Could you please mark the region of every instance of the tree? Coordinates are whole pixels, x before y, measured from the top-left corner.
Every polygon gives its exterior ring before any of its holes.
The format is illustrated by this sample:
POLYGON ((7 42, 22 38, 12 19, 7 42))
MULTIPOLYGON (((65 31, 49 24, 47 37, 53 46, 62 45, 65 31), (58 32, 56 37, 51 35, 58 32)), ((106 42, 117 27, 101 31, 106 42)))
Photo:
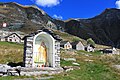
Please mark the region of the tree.
POLYGON ((87 40, 87 44, 89 44, 95 46, 95 42, 91 39, 93 38, 88 38, 87 40))

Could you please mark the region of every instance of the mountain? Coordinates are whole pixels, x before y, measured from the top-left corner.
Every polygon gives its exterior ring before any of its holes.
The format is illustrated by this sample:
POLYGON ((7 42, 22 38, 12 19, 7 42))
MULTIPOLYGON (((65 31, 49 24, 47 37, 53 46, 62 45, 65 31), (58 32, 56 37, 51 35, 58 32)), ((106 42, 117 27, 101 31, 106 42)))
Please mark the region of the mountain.
POLYGON ((86 40, 86 39, 91 38, 97 43, 100 44, 113 46, 118 47, 120 48, 120 10, 115 8, 107 9, 101 13, 102 14, 96 16, 92 18, 86 19, 74 19, 64 20, 66 21, 54 19, 51 17, 45 12, 39 8, 34 5, 30 6, 25 6, 12 2, 8 2, 10 3, 0 3, 0 29, 5 30, 16 31, 14 30, 21 31, 28 33, 35 31, 39 29, 42 29, 43 27, 63 31, 73 35, 77 36, 86 40), (4 28, 3 23, 4 23, 8 24, 4 28))
POLYGON ((111 8, 112 9, 107 9, 99 15, 92 18, 86 19, 72 19, 65 21, 65 28, 66 32, 67 32, 74 35, 78 36, 84 39, 92 38, 96 43, 100 44, 113 46, 118 47, 120 47, 120 11, 119 9, 111 8))
POLYGON ((62 29, 59 27, 61 26, 57 24, 57 22, 57 20, 56 20, 52 18, 46 13, 42 10, 36 6, 32 5, 33 6, 24 6, 17 3, 11 2, 7 3, 0 3, 0 23, 1 29, 6 30, 20 30, 26 32, 37 31, 35 30, 40 29, 44 27, 48 27, 54 29, 62 29), (7 26, 5 27, 1 26, 4 24, 2 23, 7 23, 7 26), (56 21, 56 23, 54 23, 55 21, 56 21))

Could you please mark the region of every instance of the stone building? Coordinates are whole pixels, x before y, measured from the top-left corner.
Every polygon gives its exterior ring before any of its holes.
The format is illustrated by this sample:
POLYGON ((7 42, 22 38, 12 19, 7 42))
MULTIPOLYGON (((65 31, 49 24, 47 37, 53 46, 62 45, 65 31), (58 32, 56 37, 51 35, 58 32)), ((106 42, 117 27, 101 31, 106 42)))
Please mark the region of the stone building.
POLYGON ((80 41, 76 41, 71 43, 72 44, 72 48, 76 50, 84 50, 85 47, 84 46, 82 42, 80 41))
POLYGON ((56 29, 56 25, 51 21, 48 21, 46 25, 50 28, 52 29, 56 29))
POLYGON ((4 37, 3 39, 1 36, 1 41, 12 42, 21 43, 21 39, 20 35, 19 35, 16 33, 13 33, 9 34, 9 35, 4 37))
POLYGON ((64 49, 72 49, 72 46, 70 42, 68 41, 61 41, 60 43, 60 47, 64 49))
POLYGON ((119 50, 118 50, 114 47, 112 48, 106 48, 102 50, 100 50, 102 53, 107 54, 119 54, 119 50))
POLYGON ((22 39, 24 39, 24 66, 27 67, 34 67, 32 68, 41 67, 60 67, 60 43, 59 41, 61 40, 59 36, 54 34, 53 32, 47 29, 42 29, 44 30, 39 30, 26 36, 22 39))
POLYGON ((95 51, 95 47, 93 45, 89 44, 86 46, 85 47, 85 51, 90 52, 94 52, 95 51))

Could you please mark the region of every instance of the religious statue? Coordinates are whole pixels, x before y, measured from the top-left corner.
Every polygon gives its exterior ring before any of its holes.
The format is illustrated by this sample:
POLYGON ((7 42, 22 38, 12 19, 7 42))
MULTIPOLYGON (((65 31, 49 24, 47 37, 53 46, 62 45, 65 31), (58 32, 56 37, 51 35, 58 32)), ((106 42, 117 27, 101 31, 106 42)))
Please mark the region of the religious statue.
POLYGON ((44 42, 41 42, 41 43, 38 49, 38 53, 36 55, 35 61, 34 62, 39 64, 38 68, 39 67, 41 67, 46 66, 47 60, 47 50, 44 42))

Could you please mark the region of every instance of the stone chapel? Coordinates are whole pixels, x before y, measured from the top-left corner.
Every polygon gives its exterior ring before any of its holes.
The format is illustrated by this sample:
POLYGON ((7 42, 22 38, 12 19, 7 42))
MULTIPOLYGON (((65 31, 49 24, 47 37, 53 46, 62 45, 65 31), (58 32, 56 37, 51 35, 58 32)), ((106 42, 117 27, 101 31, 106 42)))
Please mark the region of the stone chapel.
POLYGON ((60 41, 61 41, 60 37, 52 32, 51 30, 47 29, 42 29, 44 30, 39 30, 26 36, 22 39, 24 39, 24 58, 23 58, 25 68, 26 67, 31 67, 35 68, 42 67, 60 67, 60 41))

